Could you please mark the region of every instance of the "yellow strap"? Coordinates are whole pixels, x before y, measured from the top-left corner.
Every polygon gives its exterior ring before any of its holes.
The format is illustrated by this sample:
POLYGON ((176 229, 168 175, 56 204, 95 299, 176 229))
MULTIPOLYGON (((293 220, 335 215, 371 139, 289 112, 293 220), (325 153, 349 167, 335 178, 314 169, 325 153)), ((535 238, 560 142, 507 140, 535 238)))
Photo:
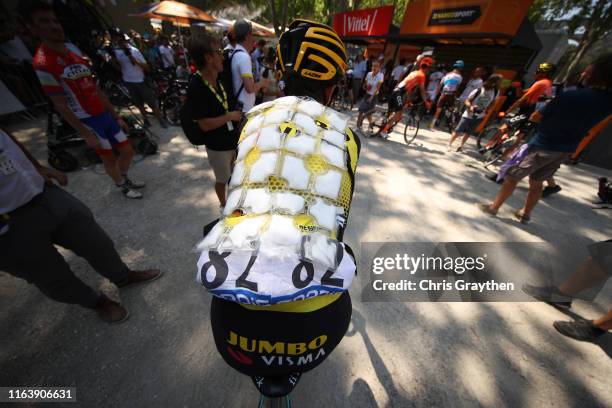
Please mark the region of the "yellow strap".
POLYGON ((220 82, 219 85, 223 96, 219 95, 214 87, 212 87, 210 83, 204 78, 200 75, 201 78, 203 82, 216 97, 218 101, 222 104, 226 111, 228 111, 228 100, 227 95, 222 84, 220 82))

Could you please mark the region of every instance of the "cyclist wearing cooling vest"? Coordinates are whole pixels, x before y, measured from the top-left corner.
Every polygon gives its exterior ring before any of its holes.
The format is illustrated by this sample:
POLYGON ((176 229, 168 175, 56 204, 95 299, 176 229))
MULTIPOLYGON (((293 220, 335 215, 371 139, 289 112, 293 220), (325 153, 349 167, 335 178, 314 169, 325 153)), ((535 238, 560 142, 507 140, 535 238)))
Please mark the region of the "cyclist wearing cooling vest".
POLYGON ((108 99, 97 86, 88 62, 77 49, 66 44, 63 29, 50 5, 41 1, 33 1, 21 4, 20 10, 28 26, 42 41, 36 52, 33 63, 34 68, 44 90, 50 98, 56 111, 76 130, 80 133, 90 147, 95 148, 103 162, 107 173, 113 180, 124 195, 129 198, 141 198, 142 194, 133 189, 144 187, 144 184, 130 180, 127 175, 134 153, 123 130, 129 130, 108 99), (119 152, 119 158, 115 157, 113 147, 119 152))
POLYGON ((401 118, 404 109, 409 105, 418 101, 419 99, 425 103, 429 110, 431 104, 427 99, 425 87, 427 73, 429 69, 433 64, 433 59, 430 57, 423 57, 418 63, 418 69, 407 75, 396 87, 391 95, 388 105, 389 114, 392 114, 387 123, 381 132, 381 136, 386 139, 389 131, 401 118))
POLYGON ((348 127, 349 117, 328 107, 336 85, 342 78, 346 69, 347 54, 342 41, 330 27, 316 22, 296 19, 281 36, 277 48, 277 67, 283 75, 286 97, 255 106, 248 114, 248 120, 242 131, 223 218, 205 227, 205 237, 199 247, 202 251, 198 264, 197 280, 213 295, 211 310, 211 326, 218 351, 231 367, 251 377, 262 394, 270 396, 270 376, 290 382, 284 387, 293 388, 301 373, 314 368, 327 358, 346 333, 351 317, 352 307, 348 289, 356 272, 355 260, 349 247, 343 241, 353 190, 355 172, 360 149, 359 139, 348 127))

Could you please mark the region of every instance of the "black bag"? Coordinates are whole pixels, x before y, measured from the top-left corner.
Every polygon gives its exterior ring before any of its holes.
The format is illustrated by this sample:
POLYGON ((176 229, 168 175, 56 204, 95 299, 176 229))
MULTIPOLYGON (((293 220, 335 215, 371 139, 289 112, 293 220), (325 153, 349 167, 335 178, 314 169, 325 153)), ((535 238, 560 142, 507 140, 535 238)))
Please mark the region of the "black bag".
POLYGON ((237 107, 238 97, 243 90, 245 84, 241 84, 238 90, 234 90, 232 71, 232 61, 234 56, 239 52, 245 52, 241 49, 225 49, 223 52, 224 56, 223 71, 218 75, 219 80, 223 86, 228 98, 229 111, 238 110, 237 107))
POLYGON ((598 196, 601 199, 602 203, 612 203, 612 182, 609 182, 607 178, 603 177, 598 179, 599 183, 598 196))
POLYGON ((207 137, 206 133, 202 131, 197 122, 193 118, 191 106, 189 98, 188 98, 182 106, 179 113, 181 126, 185 135, 189 141, 191 143, 196 146, 205 145, 207 141, 207 137))

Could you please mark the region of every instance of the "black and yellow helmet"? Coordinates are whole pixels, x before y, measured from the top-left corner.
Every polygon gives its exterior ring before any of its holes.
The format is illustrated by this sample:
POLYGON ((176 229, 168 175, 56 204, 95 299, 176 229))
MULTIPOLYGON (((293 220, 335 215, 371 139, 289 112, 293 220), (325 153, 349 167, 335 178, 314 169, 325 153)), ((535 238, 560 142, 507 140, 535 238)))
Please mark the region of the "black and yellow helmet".
POLYGON ((335 31, 329 26, 319 23, 301 19, 297 19, 290 24, 287 31, 282 34, 276 49, 277 55, 277 68, 283 73, 283 77, 287 78, 294 76, 300 79, 309 80, 319 84, 323 87, 336 83, 343 77, 347 67, 347 54, 344 44, 335 31))
POLYGON ((537 70, 536 69, 536 74, 543 73, 550 75, 554 75, 556 68, 554 64, 548 62, 544 62, 539 64, 537 70))

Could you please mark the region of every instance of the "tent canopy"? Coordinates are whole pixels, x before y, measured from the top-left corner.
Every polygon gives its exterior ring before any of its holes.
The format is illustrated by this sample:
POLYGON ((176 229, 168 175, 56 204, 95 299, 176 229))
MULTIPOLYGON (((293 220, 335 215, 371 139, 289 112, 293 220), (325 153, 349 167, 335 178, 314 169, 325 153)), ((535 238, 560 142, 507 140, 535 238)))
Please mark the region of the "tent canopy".
POLYGON ((209 22, 213 23, 217 21, 213 16, 197 8, 180 2, 169 0, 165 0, 158 3, 152 4, 145 7, 138 13, 130 14, 130 16, 152 19, 159 19, 188 25, 193 21, 209 22))
MULTIPOLYGON (((255 22, 251 20, 246 19, 246 21, 250 22, 252 26, 253 30, 253 35, 261 37, 274 37, 276 36, 275 32, 273 28, 269 28, 261 24, 255 22)), ((217 25, 221 26, 228 29, 234 24, 235 20, 230 20, 220 17, 216 17, 217 25)))

